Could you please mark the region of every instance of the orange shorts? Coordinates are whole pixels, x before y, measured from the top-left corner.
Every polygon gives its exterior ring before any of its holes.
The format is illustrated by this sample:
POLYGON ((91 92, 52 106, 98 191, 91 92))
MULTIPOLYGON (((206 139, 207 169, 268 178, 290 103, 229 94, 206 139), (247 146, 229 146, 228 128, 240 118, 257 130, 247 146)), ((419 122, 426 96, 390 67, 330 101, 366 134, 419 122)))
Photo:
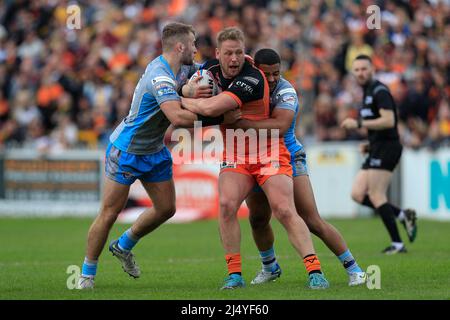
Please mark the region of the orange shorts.
POLYGON ((222 162, 221 167, 220 173, 225 172, 234 172, 247 175, 252 176, 260 186, 264 184, 270 177, 278 175, 286 175, 292 178, 293 172, 292 167, 290 163, 290 157, 281 156, 278 161, 272 161, 265 164, 258 163, 256 164, 240 164, 232 162, 222 162))

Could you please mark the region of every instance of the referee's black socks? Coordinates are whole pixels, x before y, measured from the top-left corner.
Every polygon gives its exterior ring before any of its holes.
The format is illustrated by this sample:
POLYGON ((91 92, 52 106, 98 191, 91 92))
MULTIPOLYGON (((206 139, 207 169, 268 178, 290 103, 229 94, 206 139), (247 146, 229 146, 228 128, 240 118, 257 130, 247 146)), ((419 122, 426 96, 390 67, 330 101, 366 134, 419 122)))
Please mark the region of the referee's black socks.
POLYGON ((368 195, 366 194, 361 204, 370 208, 375 209, 375 208, 368 195))
POLYGON ((395 212, 391 205, 387 202, 382 205, 376 209, 381 217, 384 224, 391 238, 392 242, 402 242, 399 233, 395 219, 395 212))
MULTIPOLYGON (((368 195, 366 194, 361 204, 370 208, 375 209, 375 207, 371 201, 368 195)), ((391 207, 395 216, 395 217, 399 217, 400 214, 402 210, 394 205, 390 204, 389 204, 391 207)))

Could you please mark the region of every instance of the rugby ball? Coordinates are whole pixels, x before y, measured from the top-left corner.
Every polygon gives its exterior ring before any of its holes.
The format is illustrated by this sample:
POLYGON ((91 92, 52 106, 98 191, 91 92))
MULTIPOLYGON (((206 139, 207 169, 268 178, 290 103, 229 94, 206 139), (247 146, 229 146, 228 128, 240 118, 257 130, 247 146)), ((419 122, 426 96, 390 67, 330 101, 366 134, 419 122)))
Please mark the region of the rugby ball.
POLYGON ((219 87, 213 75, 210 71, 202 69, 201 69, 197 71, 191 76, 190 80, 193 80, 201 76, 202 78, 199 82, 200 85, 209 85, 212 89, 212 95, 214 96, 218 94, 219 94, 219 87))

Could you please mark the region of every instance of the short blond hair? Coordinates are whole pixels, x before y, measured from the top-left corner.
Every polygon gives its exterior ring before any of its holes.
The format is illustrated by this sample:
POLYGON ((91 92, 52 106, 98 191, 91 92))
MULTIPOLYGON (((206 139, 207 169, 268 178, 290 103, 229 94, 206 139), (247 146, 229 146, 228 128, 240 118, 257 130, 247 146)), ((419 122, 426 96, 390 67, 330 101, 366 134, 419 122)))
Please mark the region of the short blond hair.
POLYGON ((217 45, 219 48, 223 42, 227 40, 241 41, 241 42, 245 43, 245 38, 244 34, 242 30, 236 27, 228 27, 219 32, 216 39, 217 45))
POLYGON ((163 29, 161 39, 163 51, 170 50, 176 42, 185 42, 187 36, 192 33, 194 36, 196 35, 195 30, 192 25, 189 25, 177 22, 167 24, 163 29))

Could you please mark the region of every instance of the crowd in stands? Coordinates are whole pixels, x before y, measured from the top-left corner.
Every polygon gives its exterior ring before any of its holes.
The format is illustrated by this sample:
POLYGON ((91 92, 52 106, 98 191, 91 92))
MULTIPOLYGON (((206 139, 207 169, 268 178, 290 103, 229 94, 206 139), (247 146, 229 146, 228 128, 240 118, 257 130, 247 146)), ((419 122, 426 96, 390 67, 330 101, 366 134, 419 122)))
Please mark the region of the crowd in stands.
POLYGON ((135 86, 148 63, 161 53, 160 32, 168 21, 180 21, 194 25, 197 32, 198 63, 214 57, 215 36, 224 27, 237 25, 243 29, 247 39, 246 45, 249 55, 264 47, 277 49, 283 59, 282 68, 284 77, 292 83, 300 94, 301 110, 297 133, 300 138, 309 137, 316 141, 339 141, 364 139, 364 132, 346 131, 338 126, 348 115, 356 117, 362 97, 362 91, 349 72, 352 59, 361 53, 370 55, 376 68, 376 77, 389 86, 397 104, 402 144, 412 148, 450 146, 450 0, 444 0, 370 0, 261 0, 257 1, 235 0, 157 0, 153 1, 109 0, 88 1, 22 0, 5 0, 0 3, 0 148, 21 147, 58 150, 79 147, 104 148, 113 129, 127 115, 135 86), (375 3, 380 9, 380 28, 369 30, 366 23, 370 14, 365 10, 375 3), (70 29, 67 23, 71 15, 67 8, 74 4, 80 7, 80 29, 70 29))

